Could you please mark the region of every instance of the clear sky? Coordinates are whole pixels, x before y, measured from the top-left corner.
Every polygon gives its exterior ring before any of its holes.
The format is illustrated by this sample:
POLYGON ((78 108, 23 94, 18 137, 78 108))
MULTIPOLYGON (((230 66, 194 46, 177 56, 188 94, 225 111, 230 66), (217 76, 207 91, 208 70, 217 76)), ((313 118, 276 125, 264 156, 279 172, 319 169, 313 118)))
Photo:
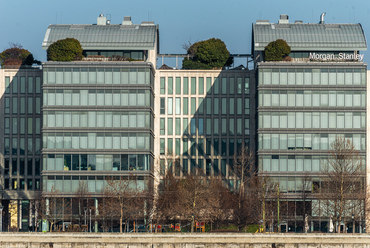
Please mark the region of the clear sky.
MULTIPOLYGON (((10 42, 18 43, 33 53, 35 58, 42 61, 46 61, 46 52, 41 46, 48 24, 91 24, 96 23, 96 19, 99 14, 110 15, 112 24, 120 24, 125 16, 131 16, 134 24, 139 24, 143 21, 153 21, 159 25, 160 35, 160 53, 185 53, 182 47, 184 43, 203 40, 214 37, 222 39, 231 53, 251 53, 251 26, 257 19, 264 19, 274 23, 278 21, 280 14, 288 14, 290 21, 301 20, 305 23, 319 23, 321 13, 326 12, 325 23, 361 23, 366 36, 370 36, 370 2, 366 0, 235 0, 222 1, 218 0, 189 0, 185 1, 167 0, 42 0, 0 0, 0 51, 8 48, 10 42)), ((365 52, 364 61, 370 63, 370 52, 365 52)))

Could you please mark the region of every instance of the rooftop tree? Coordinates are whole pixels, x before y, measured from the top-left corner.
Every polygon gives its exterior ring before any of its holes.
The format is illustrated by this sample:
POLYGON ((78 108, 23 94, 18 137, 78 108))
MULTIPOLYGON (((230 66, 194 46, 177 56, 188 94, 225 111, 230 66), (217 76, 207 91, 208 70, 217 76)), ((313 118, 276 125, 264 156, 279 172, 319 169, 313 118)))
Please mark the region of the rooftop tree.
POLYGON ((265 48, 264 52, 266 61, 281 61, 290 54, 291 50, 290 46, 288 45, 286 41, 282 39, 278 39, 278 40, 270 42, 265 48))
POLYGON ((77 39, 71 38, 67 38, 65 39, 59 40, 50 45, 48 49, 47 50, 47 60, 50 61, 66 61, 81 60, 83 56, 82 55, 83 50, 80 43, 77 39))
POLYGON ((187 49, 187 54, 192 57, 183 59, 183 69, 208 69, 221 68, 228 65, 227 61, 229 64, 231 60, 229 60, 230 54, 226 47, 225 43, 221 39, 212 38, 207 40, 197 42, 193 44, 187 49))
POLYGON ((25 49, 23 49, 22 45, 21 45, 17 43, 11 43, 9 48, 0 53, 0 58, 1 66, 6 65, 31 65, 35 63, 40 65, 40 62, 34 59, 32 53, 25 49))

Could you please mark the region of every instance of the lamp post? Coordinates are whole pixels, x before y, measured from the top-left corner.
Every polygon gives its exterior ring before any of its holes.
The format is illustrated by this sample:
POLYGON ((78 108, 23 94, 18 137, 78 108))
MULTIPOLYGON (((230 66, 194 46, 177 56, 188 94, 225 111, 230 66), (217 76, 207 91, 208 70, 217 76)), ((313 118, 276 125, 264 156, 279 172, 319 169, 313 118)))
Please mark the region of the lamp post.
POLYGON ((88 208, 86 207, 84 207, 84 224, 86 228, 87 225, 87 221, 86 217, 88 208))
POLYGON ((4 231, 2 229, 3 224, 2 221, 3 220, 2 215, 3 207, 4 206, 0 205, 0 232, 4 231))
POLYGON ((91 210, 92 210, 90 206, 89 210, 90 214, 90 223, 89 228, 91 233, 91 210))
POLYGON ((355 227, 354 214, 352 214, 352 221, 353 225, 352 230, 353 228, 352 233, 355 233, 355 227))

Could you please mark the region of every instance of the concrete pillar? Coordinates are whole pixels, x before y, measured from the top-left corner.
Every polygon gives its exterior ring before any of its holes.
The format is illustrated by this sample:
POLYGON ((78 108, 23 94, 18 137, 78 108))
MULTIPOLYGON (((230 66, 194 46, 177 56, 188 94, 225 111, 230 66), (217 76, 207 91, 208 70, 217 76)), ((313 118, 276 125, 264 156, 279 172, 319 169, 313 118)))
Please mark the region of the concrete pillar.
POLYGON ((95 199, 95 219, 94 228, 95 232, 98 232, 98 223, 97 218, 99 214, 98 205, 98 199, 95 199))
MULTIPOLYGON (((366 233, 370 233, 370 175, 369 177, 370 169, 370 155, 369 157, 370 151, 370 146, 368 145, 370 141, 370 127, 369 123, 370 119, 370 108, 366 107, 366 124, 367 122, 366 129, 366 178, 365 207, 365 211, 364 215, 365 217, 365 221, 366 233)), ((370 103, 370 75, 370 71, 367 71, 367 80, 366 84, 367 86, 366 97, 367 103, 370 103)))

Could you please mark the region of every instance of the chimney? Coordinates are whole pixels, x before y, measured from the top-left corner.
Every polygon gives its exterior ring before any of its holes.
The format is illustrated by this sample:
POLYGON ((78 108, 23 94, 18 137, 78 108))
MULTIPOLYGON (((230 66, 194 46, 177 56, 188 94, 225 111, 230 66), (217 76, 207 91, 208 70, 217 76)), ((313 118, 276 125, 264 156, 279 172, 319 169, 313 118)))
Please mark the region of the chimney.
POLYGON ((287 14, 282 14, 281 16, 280 14, 279 24, 288 24, 289 22, 289 18, 287 14))
POLYGON ((322 13, 320 17, 320 21, 319 24, 324 24, 325 22, 324 21, 324 17, 326 14, 326 12, 325 12, 323 13, 322 13))
POLYGON ((132 25, 131 16, 125 16, 123 21, 122 24, 123 25, 132 25))
POLYGON ((107 18, 103 16, 105 15, 101 14, 100 14, 98 18, 97 16, 97 25, 106 25, 107 23, 107 18))

